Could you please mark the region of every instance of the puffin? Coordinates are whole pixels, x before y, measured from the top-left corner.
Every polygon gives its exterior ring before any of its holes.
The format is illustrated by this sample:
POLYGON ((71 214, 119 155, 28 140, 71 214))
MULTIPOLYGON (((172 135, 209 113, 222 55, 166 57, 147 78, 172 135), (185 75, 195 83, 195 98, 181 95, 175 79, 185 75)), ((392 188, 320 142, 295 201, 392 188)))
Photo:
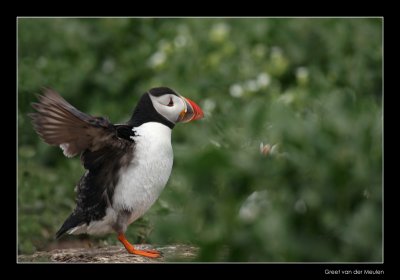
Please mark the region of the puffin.
POLYGON ((75 188, 76 196, 76 207, 63 224, 56 234, 57 239, 66 233, 71 234, 78 234, 101 235, 115 232, 119 240, 129 253, 150 258, 156 258, 161 256, 161 252, 154 250, 137 250, 126 238, 125 233, 128 226, 143 215, 155 202, 168 182, 173 165, 173 151, 171 143, 171 136, 172 130, 177 123, 185 123, 204 118, 203 110, 193 101, 182 96, 172 89, 167 87, 156 87, 149 90, 142 95, 137 104, 130 119, 126 123, 118 124, 112 124, 106 117, 96 117, 79 111, 52 89, 46 88, 38 98, 38 102, 31 104, 36 112, 29 114, 34 129, 43 141, 50 145, 59 146, 66 157, 73 157, 79 155, 85 171, 75 188))

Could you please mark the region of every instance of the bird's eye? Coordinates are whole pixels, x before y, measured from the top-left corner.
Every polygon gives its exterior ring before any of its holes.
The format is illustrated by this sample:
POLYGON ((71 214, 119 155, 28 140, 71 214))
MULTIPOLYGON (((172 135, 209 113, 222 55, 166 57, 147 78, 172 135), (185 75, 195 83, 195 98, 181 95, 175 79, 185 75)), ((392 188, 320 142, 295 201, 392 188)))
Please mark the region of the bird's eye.
POLYGON ((170 98, 170 100, 168 104, 167 105, 167 106, 172 107, 174 104, 172 100, 172 98, 170 98))

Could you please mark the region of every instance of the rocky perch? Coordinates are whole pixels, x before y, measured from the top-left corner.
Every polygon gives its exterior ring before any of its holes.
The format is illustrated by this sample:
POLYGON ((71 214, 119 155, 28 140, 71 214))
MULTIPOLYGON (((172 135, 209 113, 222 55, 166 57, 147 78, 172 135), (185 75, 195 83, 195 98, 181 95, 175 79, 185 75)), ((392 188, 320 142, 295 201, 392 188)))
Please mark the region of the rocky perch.
POLYGON ((140 249, 155 249, 161 252, 162 254, 161 258, 152 259, 140 256, 129 254, 122 246, 111 246, 98 248, 60 249, 54 250, 47 252, 37 252, 31 255, 18 255, 18 262, 22 263, 31 262, 38 262, 75 263, 151 263, 174 262, 189 262, 194 260, 198 252, 198 248, 194 247, 195 246, 184 245, 152 246, 142 244, 144 245, 136 245, 135 248, 140 249))

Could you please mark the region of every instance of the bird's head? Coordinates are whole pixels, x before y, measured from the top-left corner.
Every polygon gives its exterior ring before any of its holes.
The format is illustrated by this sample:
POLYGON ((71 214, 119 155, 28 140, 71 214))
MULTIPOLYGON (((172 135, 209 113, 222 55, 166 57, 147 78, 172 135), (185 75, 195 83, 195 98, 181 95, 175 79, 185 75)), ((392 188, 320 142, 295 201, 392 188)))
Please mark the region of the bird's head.
POLYGON ((182 122, 188 122, 199 119, 203 118, 204 115, 201 109, 196 103, 191 100, 180 95, 171 89, 164 87, 150 89, 148 93, 152 102, 153 106, 159 114, 168 120, 173 123, 182 122))
POLYGON ((156 87, 158 88, 153 88, 143 95, 135 110, 131 120, 134 126, 138 126, 145 122, 154 121, 162 123, 172 128, 173 128, 176 123, 181 122, 185 123, 203 118, 204 116, 203 112, 197 104, 191 100, 182 96, 170 88, 164 87, 156 87))

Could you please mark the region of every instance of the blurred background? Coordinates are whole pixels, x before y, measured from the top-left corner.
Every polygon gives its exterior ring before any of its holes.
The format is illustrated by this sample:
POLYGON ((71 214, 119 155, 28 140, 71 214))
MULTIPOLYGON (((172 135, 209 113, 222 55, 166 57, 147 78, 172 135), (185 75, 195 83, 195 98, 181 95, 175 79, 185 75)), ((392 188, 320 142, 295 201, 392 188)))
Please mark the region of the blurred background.
POLYGON ((55 233, 74 207, 74 188, 84 171, 78 158, 66 159, 59 148, 48 146, 35 134, 27 114, 33 110, 30 106, 43 86, 52 87, 78 109, 96 116, 106 116, 115 124, 128 120, 139 97, 152 86, 168 86, 198 103, 205 112, 205 120, 175 127, 172 139, 175 157, 174 166, 168 185, 157 202, 146 215, 128 228, 127 238, 134 243, 169 244, 193 244, 200 248, 197 261, 326 262, 382 261, 382 19, 288 19, 276 18, 254 19, 213 18, 203 19, 111 19, 38 19, 18 18, 18 254, 28 254, 40 250, 68 247, 102 246, 119 243, 113 234, 104 237, 68 236, 56 242, 55 233))

